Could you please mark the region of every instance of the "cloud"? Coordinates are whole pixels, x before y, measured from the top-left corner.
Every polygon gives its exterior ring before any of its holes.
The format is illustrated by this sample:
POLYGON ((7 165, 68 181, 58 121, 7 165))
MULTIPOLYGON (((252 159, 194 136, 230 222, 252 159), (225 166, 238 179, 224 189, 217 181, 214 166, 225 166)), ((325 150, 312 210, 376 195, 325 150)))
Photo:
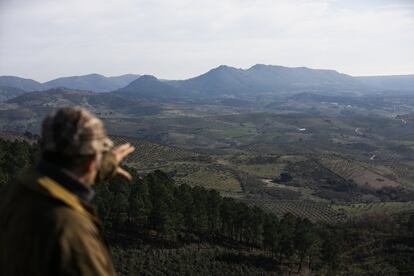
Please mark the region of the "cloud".
POLYGON ((331 68, 355 75, 414 73, 414 57, 410 48, 414 43, 414 18, 410 1, 400 1, 276 0, 217 0, 201 1, 179 0, 73 0, 69 1, 59 0, 3 0, 0 10, 0 74, 14 74, 45 80, 59 76, 96 72, 111 75, 126 73, 149 73, 164 78, 184 78, 193 76, 220 64, 247 67, 256 63, 278 64, 289 66, 306 66, 320 68, 331 68))

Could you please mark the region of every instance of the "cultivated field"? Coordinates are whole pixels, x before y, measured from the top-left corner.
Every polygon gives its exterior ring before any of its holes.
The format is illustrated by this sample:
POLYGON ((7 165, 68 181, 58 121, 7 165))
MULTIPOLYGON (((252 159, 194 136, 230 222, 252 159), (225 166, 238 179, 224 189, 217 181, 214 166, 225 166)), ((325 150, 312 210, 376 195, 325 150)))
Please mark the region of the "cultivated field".
POLYGON ((334 223, 346 220, 346 214, 341 210, 336 209, 332 208, 329 204, 324 203, 305 200, 289 200, 267 201, 263 200, 263 201, 252 202, 248 202, 249 204, 253 204, 261 207, 265 210, 273 213, 279 216, 282 216, 287 213, 290 213, 297 216, 307 218, 314 222, 319 221, 330 223, 334 223))
POLYGON ((366 203, 362 203, 347 205, 332 205, 332 208, 336 210, 345 212, 349 216, 360 216, 365 214, 374 213, 378 213, 383 214, 385 213, 389 214, 405 212, 410 212, 414 211, 414 200, 409 202, 384 202, 366 203))

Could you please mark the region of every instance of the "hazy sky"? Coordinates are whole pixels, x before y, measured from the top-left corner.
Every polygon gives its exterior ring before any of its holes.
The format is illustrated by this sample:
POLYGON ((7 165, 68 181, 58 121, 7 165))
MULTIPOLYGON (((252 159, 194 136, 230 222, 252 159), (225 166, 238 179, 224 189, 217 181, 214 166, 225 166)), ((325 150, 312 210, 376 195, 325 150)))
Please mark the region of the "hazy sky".
POLYGON ((292 66, 305 66, 313 68, 327 68, 354 75, 401 74, 414 74, 414 0, 109 0, 0 0, 0 75, 16 75, 43 81, 61 76, 78 75, 95 72, 110 76, 127 73, 152 74, 160 78, 181 79, 195 76, 221 64, 246 68, 258 63, 292 66))

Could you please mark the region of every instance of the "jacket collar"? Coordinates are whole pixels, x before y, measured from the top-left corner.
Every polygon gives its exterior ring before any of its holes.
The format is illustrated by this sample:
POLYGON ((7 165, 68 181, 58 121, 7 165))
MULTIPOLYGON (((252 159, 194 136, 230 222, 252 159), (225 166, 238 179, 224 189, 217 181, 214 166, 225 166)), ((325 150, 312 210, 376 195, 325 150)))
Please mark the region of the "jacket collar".
POLYGON ((37 166, 37 170, 42 174, 52 179, 64 188, 78 197, 82 200, 89 203, 93 198, 95 194, 94 190, 79 181, 75 178, 68 172, 52 164, 45 161, 41 161, 37 166))
POLYGON ((74 194, 69 191, 61 185, 51 178, 43 174, 36 170, 31 169, 22 174, 18 178, 18 182, 22 185, 34 192, 61 202, 69 207, 73 209, 77 212, 91 219, 97 223, 99 222, 96 216, 96 211, 94 207, 86 202, 82 200, 74 194))

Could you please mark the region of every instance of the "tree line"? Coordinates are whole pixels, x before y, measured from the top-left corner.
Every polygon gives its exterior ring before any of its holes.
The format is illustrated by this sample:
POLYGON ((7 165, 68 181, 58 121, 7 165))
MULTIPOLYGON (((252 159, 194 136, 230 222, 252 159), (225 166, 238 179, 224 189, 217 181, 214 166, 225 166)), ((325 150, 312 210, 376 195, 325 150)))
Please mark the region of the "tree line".
POLYGON ((334 269, 340 255, 338 246, 341 242, 337 235, 327 235, 306 218, 302 218, 287 214, 280 218, 255 206, 249 206, 235 199, 221 196, 218 191, 197 186, 193 187, 184 184, 178 185, 165 173, 159 170, 139 178, 134 171, 130 170, 135 177, 133 183, 124 183, 120 178, 98 184, 96 202, 101 217, 110 236, 118 233, 127 233, 131 236, 141 237, 146 235, 170 244, 179 244, 193 242, 221 243, 226 242, 237 244, 249 249, 261 249, 279 263, 289 265, 293 263, 300 271, 305 263, 310 269, 318 265, 312 256, 318 253, 318 258, 334 269))

